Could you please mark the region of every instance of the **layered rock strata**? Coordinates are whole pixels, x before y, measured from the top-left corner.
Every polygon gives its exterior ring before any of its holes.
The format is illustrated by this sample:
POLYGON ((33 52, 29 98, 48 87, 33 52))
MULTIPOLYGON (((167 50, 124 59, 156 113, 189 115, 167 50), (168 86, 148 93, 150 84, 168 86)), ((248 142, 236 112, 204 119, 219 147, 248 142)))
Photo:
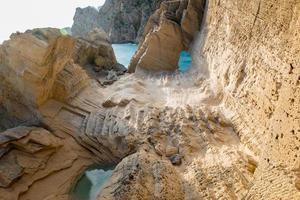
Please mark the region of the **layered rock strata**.
POLYGON ((131 61, 129 68, 129 72, 133 72, 138 68, 145 69, 151 71, 174 71, 178 68, 178 64, 180 53, 184 50, 189 50, 191 42, 193 41, 195 34, 199 31, 204 9, 205 0, 178 0, 176 1, 164 1, 161 6, 150 18, 146 26, 145 31, 141 40, 137 51, 131 61))
MULTIPOLYGON (((103 146, 96 158, 92 156, 93 148, 90 148, 91 142, 86 145, 81 145, 75 132, 66 124, 76 124, 76 111, 64 112, 58 116, 67 121, 62 132, 58 130, 54 121, 49 127, 45 114, 50 114, 54 120, 56 108, 52 106, 50 110, 45 109, 53 102, 59 103, 61 107, 71 101, 92 85, 100 86, 94 82, 84 68, 75 58, 83 60, 80 56, 90 56, 101 61, 103 55, 104 64, 106 60, 115 61, 114 53, 108 43, 104 46, 99 43, 105 39, 92 34, 94 42, 89 41, 92 50, 83 55, 78 53, 79 49, 84 48, 81 40, 62 35, 58 29, 37 29, 12 35, 11 40, 5 42, 0 48, 0 73, 2 78, 0 83, 1 93, 0 103, 3 111, 0 128, 5 129, 15 126, 16 128, 10 129, 0 134, 0 193, 1 199, 9 200, 18 199, 66 199, 81 173, 92 164, 103 160, 107 163, 117 163, 122 156, 118 154, 112 159, 109 155, 112 151, 103 146), (75 113, 75 118, 72 118, 71 113, 75 113), (29 126, 34 124, 36 127, 29 126)), ((89 109, 90 103, 86 102, 87 108, 77 108, 81 109, 89 109)), ((116 143, 116 148, 120 148, 117 141, 111 140, 116 143)), ((102 141, 105 145, 110 146, 108 142, 102 141)), ((126 150, 121 152, 126 154, 126 150)))
POLYGON ((111 42, 116 43, 134 42, 137 43, 144 32, 144 28, 151 14, 158 8, 160 4, 163 0, 152 0, 148 1, 138 0, 133 0, 129 1, 123 0, 107 0, 104 5, 97 9, 92 7, 82 8, 77 8, 74 18, 74 23, 72 27, 72 34, 77 37, 77 36, 84 37, 87 33, 91 31, 95 28, 103 28, 105 32, 109 35, 111 42))
POLYGON ((58 137, 52 133, 42 128, 32 127, 17 127, 0 133, 0 199, 6 200, 21 199, 46 199, 50 200, 59 199, 67 199, 70 190, 77 178, 78 174, 82 173, 82 171, 94 162, 90 153, 78 144, 70 136, 58 137))
POLYGON ((53 95, 53 87, 58 74, 70 60, 74 48, 75 42, 69 37, 60 37, 60 33, 58 29, 37 29, 21 34, 13 34, 10 41, 4 42, 0 49, 0 72, 1 82, 0 86, 1 90, 1 105, 8 114, 11 121, 19 121, 19 123, 38 121, 38 113, 35 112, 37 108, 53 95))
MULTIPOLYGON (((26 112, 38 117, 38 121, 47 129, 22 127, 0 133, 0 163, 5 163, 0 166, 0 192, 4 199, 68 199, 67 192, 76 175, 80 176, 81 170, 71 170, 76 166, 83 170, 84 166, 95 162, 102 164, 118 164, 111 178, 106 184, 97 198, 101 200, 166 199, 300 199, 299 162, 299 114, 300 97, 299 84, 299 28, 300 6, 298 1, 277 2, 272 0, 255 2, 224 0, 213 0, 207 2, 200 34, 193 40, 191 52, 194 60, 191 72, 179 75, 153 76, 135 74, 124 76, 112 85, 104 88, 92 81, 75 93, 75 81, 64 82, 63 76, 79 77, 85 67, 78 65, 72 67, 71 74, 69 68, 72 61, 65 62, 65 56, 70 57, 68 45, 58 45, 58 41, 72 39, 63 37, 50 44, 45 43, 45 49, 49 45, 51 50, 49 63, 64 60, 64 67, 55 73, 57 78, 53 80, 52 89, 39 105, 26 112), (40 194, 44 189, 60 172, 69 177, 60 191, 56 189, 58 184, 51 185, 51 193, 40 194), (69 159, 61 161, 60 155, 80 161, 79 165, 68 165, 63 169, 69 159), (57 162, 47 162, 50 152, 59 157, 57 162), (62 46, 66 48, 60 57, 56 57, 56 49, 59 53, 62 46), (70 91, 70 98, 62 98, 64 91, 70 91), (46 164, 35 165, 36 157, 46 164), (59 171, 51 171, 54 164, 59 171), (54 88, 60 88, 58 93, 53 92, 54 88), (32 156, 34 161, 27 165, 32 156), (37 181, 37 173, 42 178, 37 181), (65 173, 68 167, 70 173, 65 173)), ((14 88, 13 81, 34 84, 28 80, 31 76, 24 78, 16 73, 9 79, 2 79, 0 85, 8 86, 19 93, 12 93, 6 90, 7 96, 0 96, 3 107, 20 118, 25 119, 18 111, 29 106, 25 103, 32 100, 18 87, 14 88), (10 107, 16 99, 21 103, 10 107)), ((40 65, 24 65, 31 57, 27 57, 14 65, 8 65, 19 57, 2 48, 0 59, 13 60, 1 66, 1 72, 8 72, 12 66, 22 69, 30 66, 39 71, 40 65)), ((28 46, 34 49, 37 39, 30 34, 29 38, 33 40, 28 46)), ((44 34, 37 34, 40 41, 46 41, 44 34)), ((48 86, 48 81, 42 82, 36 81, 41 86, 48 86)), ((53 64, 48 70, 57 69, 58 64, 53 64)), ((181 24, 181 31, 191 23, 181 24)), ((186 40, 182 40, 182 46, 187 45, 186 40)), ((178 6, 172 7, 176 10, 180 10, 178 6)), ((11 46, 7 43, 3 46, 11 46)))

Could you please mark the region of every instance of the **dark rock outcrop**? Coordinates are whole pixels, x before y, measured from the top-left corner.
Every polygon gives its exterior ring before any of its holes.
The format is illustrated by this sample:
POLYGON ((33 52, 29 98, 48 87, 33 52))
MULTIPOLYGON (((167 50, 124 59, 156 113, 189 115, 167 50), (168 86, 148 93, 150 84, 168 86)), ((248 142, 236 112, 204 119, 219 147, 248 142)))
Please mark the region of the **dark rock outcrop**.
POLYGON ((43 199, 55 200, 56 199, 64 199, 68 194, 79 174, 86 168, 94 162, 91 154, 81 146, 70 136, 64 135, 64 138, 55 136, 54 134, 42 128, 32 127, 20 127, 22 126, 0 133, 0 199, 3 200, 30 199, 34 200, 43 199))
POLYGON ((146 1, 142 0, 107 0, 103 6, 98 10, 92 7, 83 8, 77 8, 76 13, 74 17, 74 23, 72 27, 72 32, 73 36, 79 37, 77 36, 83 37, 89 32, 95 28, 103 28, 105 32, 107 32, 112 43, 138 42, 144 31, 145 26, 151 14, 158 8, 160 4, 163 0, 150 0, 146 1))
POLYGON ((96 79, 100 84, 104 86, 106 85, 110 85, 120 78, 119 76, 123 75, 128 71, 125 67, 117 62, 112 46, 106 33, 102 29, 96 28, 91 31, 84 37, 80 37, 76 38, 76 47, 73 56, 73 60, 84 68, 88 74, 92 79, 96 79))

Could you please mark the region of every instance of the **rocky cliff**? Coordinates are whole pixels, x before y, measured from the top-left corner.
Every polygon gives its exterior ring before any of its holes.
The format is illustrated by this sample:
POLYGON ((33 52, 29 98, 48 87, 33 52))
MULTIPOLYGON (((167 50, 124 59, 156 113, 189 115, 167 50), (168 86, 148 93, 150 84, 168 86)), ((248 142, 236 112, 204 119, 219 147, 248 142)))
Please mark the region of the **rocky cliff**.
POLYGON ((160 4, 163 0, 150 0, 146 1, 142 0, 107 0, 103 6, 98 10, 92 7, 82 8, 77 8, 74 18, 74 23, 72 27, 72 34, 75 36, 79 36, 84 37, 87 33, 91 31, 95 28, 102 28, 109 36, 110 40, 114 43, 123 43, 132 42, 137 43, 142 35, 144 31, 145 26, 151 14, 158 8, 160 4))
MULTIPOLYGON (((300 2, 292 0, 279 2, 274 0, 251 2, 247 1, 217 0, 206 1, 203 8, 191 1, 167 1, 151 18, 143 42, 153 37, 164 38, 165 34, 173 35, 177 30, 181 35, 181 40, 170 40, 170 46, 182 49, 188 48, 192 55, 193 61, 190 71, 186 73, 153 74, 148 71, 165 71, 164 65, 150 65, 154 51, 146 51, 153 43, 141 42, 138 52, 146 50, 139 59, 148 58, 138 68, 148 70, 139 70, 132 74, 123 76, 112 85, 103 87, 89 69, 90 64, 105 71, 107 67, 98 64, 112 56, 109 46, 103 46, 107 39, 92 32, 89 40, 62 36, 55 30, 36 30, 14 36, 0 47, 1 90, 0 101, 6 121, 0 121, 5 130, 7 120, 11 126, 21 127, 6 130, 0 134, 0 194, 5 200, 16 199, 68 199, 70 190, 83 170, 92 163, 105 164, 118 164, 112 176, 96 199, 115 200, 186 199, 300 199, 300 139, 300 82, 300 32, 300 2), (165 29, 167 23, 177 28, 165 29), (42 192, 48 185, 49 192, 42 192), (57 176, 65 180, 57 182, 57 176), (26 120, 27 126, 20 126, 26 120)), ((157 40, 155 44, 161 47, 166 45, 164 40, 157 40)), ((115 63, 106 63, 111 67, 115 63)))
POLYGON ((266 199, 299 199, 299 148, 300 123, 299 118, 300 92, 299 88, 300 74, 299 55, 300 46, 299 42, 300 12, 300 1, 286 1, 278 2, 273 0, 252 2, 244 1, 209 1, 207 7, 207 15, 198 44, 203 47, 199 52, 195 52, 207 65, 198 63, 200 67, 208 69, 212 89, 217 93, 222 93, 221 108, 227 115, 238 132, 241 142, 257 156, 258 167, 254 174, 253 184, 245 198, 266 199))
POLYGON ((196 35, 202 21, 205 2, 204 0, 179 0, 175 1, 166 1, 162 3, 160 7, 150 18, 145 29, 143 36, 140 42, 138 50, 132 59, 129 68, 129 72, 133 72, 139 68, 151 71, 174 71, 178 68, 178 64, 180 53, 184 50, 189 50, 191 43, 196 35))
MULTIPOLYGON (((95 151, 93 147, 93 141, 75 132, 77 125, 82 125, 77 120, 83 115, 71 110, 76 107, 76 103, 68 108, 69 102, 76 101, 77 96, 92 98, 83 102, 86 107, 84 113, 90 109, 95 110, 92 102, 94 98, 103 97, 95 90, 103 87, 97 82, 104 79, 96 73, 104 73, 108 70, 119 75, 124 74, 124 69, 117 64, 114 53, 106 35, 101 32, 95 31, 89 33, 86 39, 67 36, 62 35, 58 29, 48 28, 44 29, 36 29, 12 35, 10 40, 3 43, 0 47, 0 71, 1 81, 0 104, 2 110, 1 129, 5 131, 0 134, 0 193, 1 199, 63 199, 68 198, 68 194, 81 173, 85 169, 96 162, 115 163, 123 156, 132 150, 121 144, 115 145, 115 150, 110 150, 99 144, 100 149, 95 151), (90 153, 98 153, 96 158, 90 153), (64 111, 55 118, 60 111, 64 111), (47 187, 46 191, 40 189, 47 187), (80 96, 81 92, 87 93, 80 96), (61 106, 65 105, 67 110, 61 106), (116 152, 114 157, 112 151, 116 152), (97 72, 93 69, 97 67, 97 72), (61 127, 58 123, 63 123, 61 127)), ((110 146, 115 143, 114 138, 110 139, 104 137, 103 144, 110 146)))

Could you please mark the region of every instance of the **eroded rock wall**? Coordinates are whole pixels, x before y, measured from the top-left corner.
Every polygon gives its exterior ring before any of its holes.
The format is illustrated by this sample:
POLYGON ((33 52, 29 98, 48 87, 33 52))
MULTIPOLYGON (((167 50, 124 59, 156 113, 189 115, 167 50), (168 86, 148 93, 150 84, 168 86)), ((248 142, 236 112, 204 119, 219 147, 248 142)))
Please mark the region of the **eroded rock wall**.
MULTIPOLYGON (((12 35, 10 40, 3 43, 0 47, 0 73, 1 81, 0 85, 1 91, 0 93, 1 97, 0 103, 8 120, 12 125, 16 122, 23 124, 31 123, 32 124, 36 124, 38 120, 38 114, 35 110, 49 98, 53 97, 53 86, 59 72, 63 69, 65 65, 71 58, 75 43, 72 38, 62 36, 58 29, 35 29, 24 33, 17 33, 12 35)), ((12 127, 9 123, 3 123, 7 128, 12 127)))
MULTIPOLYGON (((90 99, 76 109, 66 105, 92 85, 98 89, 102 87, 93 80, 78 60, 87 60, 91 58, 93 64, 96 60, 108 67, 111 62, 116 63, 114 54, 110 44, 102 35, 91 33, 90 40, 76 39, 69 36, 63 36, 58 29, 47 28, 45 29, 36 29, 22 33, 12 34, 11 39, 0 46, 0 89, 0 107, 1 111, 0 130, 0 199, 8 200, 25 199, 68 199, 70 191, 83 171, 90 165, 103 160, 107 163, 115 163, 122 157, 120 152, 126 153, 118 140, 104 138, 97 154, 98 158, 93 156, 94 140, 87 141, 88 137, 80 136, 80 126, 85 127, 85 122, 78 120, 86 117, 83 113, 88 113, 89 108, 94 106, 90 99), (109 142, 119 145, 114 145, 116 154, 110 157, 111 151, 105 146, 109 146, 109 142), (90 49, 84 53, 78 53, 81 49, 90 49), (48 116, 52 120, 51 124, 47 124, 48 116), (58 126, 59 122, 63 126, 58 126)), ((90 89, 84 96, 93 99, 95 90, 90 89)))
POLYGON ((138 69, 142 69, 157 72, 165 72, 163 71, 174 72, 178 67, 178 62, 180 57, 180 53, 184 50, 188 51, 196 33, 199 31, 202 20, 205 0, 177 0, 175 1, 164 1, 161 6, 150 18, 146 26, 145 31, 141 40, 137 51, 131 61, 129 68, 129 72, 134 72, 138 69))
POLYGON ((83 170, 94 162, 90 153, 78 144, 70 136, 66 135, 58 137, 52 133, 42 128, 32 127, 17 127, 0 133, 0 189, 1 199, 5 200, 26 199, 46 199, 50 200, 59 199, 67 199, 70 190, 78 178, 78 174, 82 174, 83 170))
POLYGON ((295 0, 279 1, 270 0, 264 1, 238 1, 223 0, 219 1, 208 1, 205 21, 202 30, 202 40, 196 45, 203 45, 202 51, 195 54, 205 60, 208 65, 199 65, 200 68, 209 68, 212 90, 222 95, 221 107, 226 115, 230 118, 238 132, 241 142, 259 157, 258 169, 254 173, 255 180, 246 197, 250 199, 299 199, 299 181, 300 153, 299 149, 300 143, 299 137, 300 133, 300 65, 299 61, 300 55, 300 2, 295 0))
MULTIPOLYGON (((164 8, 157 11, 159 18, 153 18, 148 28, 154 32, 166 20, 173 25, 180 21, 180 44, 184 47, 192 41, 193 65, 191 71, 185 74, 161 75, 133 74, 123 77, 112 85, 105 88, 94 82, 85 86, 85 67, 69 59, 59 71, 53 73, 56 77, 51 84, 52 92, 38 108, 27 112, 33 115, 38 112, 41 124, 48 129, 22 127, 4 132, 0 134, 0 161, 6 164, 0 166, 0 192, 5 194, 6 199, 38 199, 47 197, 48 199, 69 198, 67 192, 76 175, 88 164, 95 162, 114 164, 119 163, 111 178, 98 196, 98 199, 112 200, 179 199, 300 199, 299 162, 299 107, 300 101, 299 80, 299 39, 300 6, 298 1, 256 1, 212 0, 206 2, 205 13, 199 35, 194 41, 190 36, 200 27, 194 28, 199 22, 192 20, 199 5, 192 1, 173 1, 164 8), (49 191, 53 194, 36 192, 52 183, 56 183, 56 177, 68 179, 64 186, 57 190, 57 184, 52 184, 49 191), (62 159, 62 155, 73 159, 62 159)), ((6 72, 10 69, 34 69, 55 70, 59 60, 65 61, 65 56, 69 57, 68 43, 56 46, 57 42, 48 44, 47 34, 30 34, 24 42, 29 41, 28 47, 35 49, 37 44, 41 46, 41 58, 36 54, 29 54, 19 62, 23 57, 1 48, 1 72, 6 72), (39 61, 46 57, 52 67, 43 68, 39 65, 25 63, 33 60, 39 61), (49 54, 45 53, 48 46, 52 46, 49 54), (58 56, 55 51, 64 49, 58 56)), ((0 96, 0 101, 5 102, 5 108, 13 108, 14 113, 22 111, 25 102, 33 99, 26 92, 13 85, 14 81, 31 85, 49 82, 30 82, 31 76, 12 76, 7 80, 3 78, 0 85, 11 87, 19 93, 6 92, 7 96, 0 96), (17 99, 23 106, 8 106, 17 99)), ((96 63, 96 57, 102 57, 101 50, 93 47, 91 42, 83 40, 83 49, 92 49, 92 63, 96 63)), ((82 60, 87 61, 88 53, 83 51, 74 55, 84 56, 82 60)), ((80 46, 80 41, 73 49, 78 50, 80 46)), ((8 47, 15 42, 14 38, 11 43, 5 43, 8 47)), ((152 55, 146 52, 145 57, 152 55)))

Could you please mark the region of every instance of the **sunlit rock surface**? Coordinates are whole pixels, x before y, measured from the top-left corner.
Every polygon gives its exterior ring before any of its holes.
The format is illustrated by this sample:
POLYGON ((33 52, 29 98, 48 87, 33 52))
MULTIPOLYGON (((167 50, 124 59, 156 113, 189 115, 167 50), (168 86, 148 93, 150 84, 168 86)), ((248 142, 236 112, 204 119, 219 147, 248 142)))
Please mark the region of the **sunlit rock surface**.
MULTIPOLYGON (((1 199, 64 199, 68 197, 71 188, 83 170, 92 164, 103 160, 109 163, 116 163, 122 155, 128 153, 123 149, 114 157, 107 156, 112 152, 106 147, 101 148, 98 158, 93 156, 77 139, 85 142, 87 146, 91 145, 92 141, 81 140, 80 135, 76 135, 71 125, 75 125, 74 128, 82 125, 76 116, 80 119, 83 115, 77 113, 71 109, 66 111, 63 107, 82 92, 93 85, 100 90, 100 84, 88 74, 85 68, 74 61, 73 56, 78 50, 75 45, 78 40, 68 36, 63 36, 58 29, 37 29, 24 33, 19 33, 12 35, 11 39, 0 46, 1 63, 0 99, 1 109, 1 130, 18 126, 0 134, 0 160, 1 164, 0 187, 1 199), (47 126, 48 116, 53 120, 58 116, 60 120, 47 126), (57 123, 68 121, 60 130, 57 123), (32 128, 19 125, 37 126, 32 128), (63 112, 56 116, 57 111, 63 112)), ((112 49, 105 48, 98 44, 98 39, 94 38, 92 45, 104 54, 103 59, 111 55, 115 58, 112 49)), ((117 143, 118 148, 122 148, 119 140, 110 139, 112 143, 117 143)), ((92 106, 92 102, 85 102, 88 107, 92 106)), ((111 146, 109 142, 101 141, 107 146, 111 146)), ((85 93, 83 96, 95 98, 85 93)))
POLYGON ((0 85, 1 91, 0 93, 1 105, 9 117, 12 124, 16 121, 23 123, 37 121, 38 115, 35 110, 49 98, 53 95, 53 87, 57 76, 68 62, 72 55, 74 47, 74 40, 69 37, 63 37, 58 29, 36 29, 22 34, 18 33, 12 35, 10 40, 3 43, 0 47, 0 73, 1 81, 0 85))
POLYGON ((177 0, 175 1, 164 1, 159 8, 150 18, 147 24, 141 41, 140 41, 138 50, 131 61, 129 68, 129 72, 135 72, 136 69, 142 69, 159 72, 164 71, 174 71, 178 68, 178 64, 180 53, 184 50, 189 50, 191 42, 193 41, 195 35, 199 29, 202 20, 205 0, 177 0))
MULTIPOLYGON (((191 69, 185 73, 155 74, 140 71, 122 76, 111 85, 104 87, 94 77, 87 74, 90 82, 71 98, 59 99, 63 95, 48 96, 35 111, 26 113, 39 116, 37 120, 50 137, 62 143, 62 148, 67 148, 69 144, 64 142, 65 138, 71 138, 77 148, 84 148, 86 161, 80 164, 118 164, 111 177, 105 184, 102 191, 97 195, 97 199, 125 200, 178 199, 192 200, 199 199, 300 199, 299 154, 300 117, 299 108, 300 100, 299 81, 300 35, 299 31, 300 5, 298 1, 277 1, 271 0, 258 2, 223 0, 212 0, 206 2, 203 14, 203 22, 193 40, 184 35, 180 43, 185 47, 190 40, 190 52, 192 56, 191 69)), ((18 160, 10 159, 0 166, 1 190, 11 199, 41 199, 34 191, 41 191, 46 187, 35 182, 19 196, 8 196, 18 194, 18 187, 26 177, 18 160), (6 175, 8 170, 13 170, 10 177, 6 175)), ((3 112, 4 116, 18 112, 24 107, 8 106, 17 99, 21 102, 31 100, 25 91, 17 93, 6 92, 7 96, 0 96, 1 105, 10 112, 3 112), (14 113, 8 108, 14 108, 14 113)), ((51 189, 52 194, 45 199, 57 199, 62 193, 67 200, 72 187, 68 184, 64 184, 65 191, 51 189)), ((2 140, 15 145, 11 138, 16 142, 27 133, 16 134, 4 131, 2 140)), ((1 159, 6 159, 6 155, 24 156, 23 147, 2 155, 1 159)), ((179 27, 189 35, 194 20, 179 27)), ((11 54, 7 54, 2 50, 0 60, 18 60, 11 54)), ((188 1, 178 2, 188 10, 198 10, 196 4, 181 4, 188 1)), ((52 56, 53 64, 69 55, 64 52, 58 57, 52 56)), ((15 75, 13 81, 27 84, 27 79, 15 75)), ((42 166, 46 168, 55 164, 62 166, 63 162, 48 162, 42 166)), ((51 149, 48 144, 37 145, 35 141, 33 147, 51 149)), ((72 73, 79 74, 78 70, 86 67, 77 64, 72 73)), ((1 65, 1 72, 13 68, 9 65, 1 65)), ((76 158, 80 154, 75 151, 62 151, 60 155, 73 152, 76 158)), ((51 178, 57 176, 56 172, 44 180, 50 184, 51 178)), ((21 144, 27 148, 33 148, 30 141, 21 144)), ((17 63, 14 67, 22 68, 28 66, 17 63)), ((2 79, 0 83, 4 85, 8 80, 2 79)), ((36 43, 32 42, 29 46, 33 48, 36 43)), ((37 65, 27 65, 39 69, 37 65)))
POLYGON ((299 1, 285 1, 279 2, 271 0, 254 2, 244 1, 227 1, 209 1, 207 8, 207 16, 203 29, 203 34, 199 45, 203 45, 201 52, 197 53, 208 65, 203 65, 198 67, 208 67, 212 89, 223 96, 220 107, 234 125, 242 144, 250 149, 257 157, 258 167, 254 174, 253 184, 245 198, 250 199, 299 199, 299 148, 300 142, 299 138, 300 132, 299 110, 300 100, 300 65, 299 61, 300 55, 300 31, 300 5, 299 1))

